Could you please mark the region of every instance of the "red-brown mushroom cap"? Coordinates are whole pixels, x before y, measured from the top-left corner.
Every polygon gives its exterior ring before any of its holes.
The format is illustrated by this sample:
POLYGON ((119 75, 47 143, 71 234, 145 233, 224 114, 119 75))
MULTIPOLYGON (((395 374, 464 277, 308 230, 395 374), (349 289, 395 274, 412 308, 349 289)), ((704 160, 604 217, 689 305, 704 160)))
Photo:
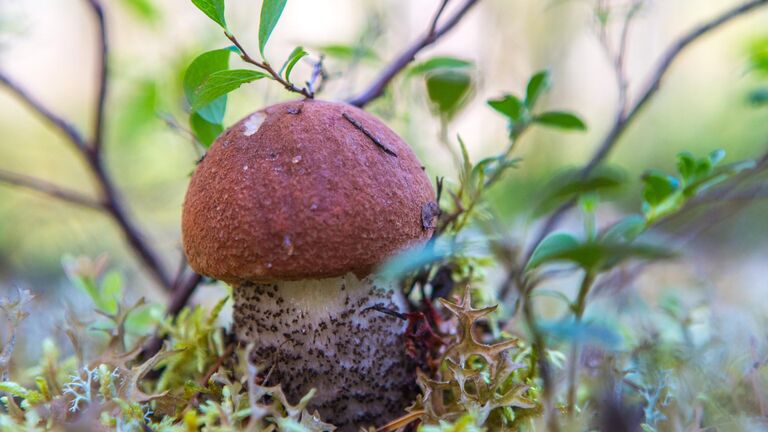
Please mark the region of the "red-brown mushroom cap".
POLYGON ((395 133, 375 117, 355 107, 341 103, 307 100, 288 102, 270 106, 243 119, 224 132, 215 142, 192 176, 183 209, 182 226, 184 249, 191 267, 200 273, 231 283, 246 281, 312 279, 338 276, 351 272, 364 277, 377 265, 398 251, 425 240, 431 235, 435 196, 429 179, 409 146, 395 133))

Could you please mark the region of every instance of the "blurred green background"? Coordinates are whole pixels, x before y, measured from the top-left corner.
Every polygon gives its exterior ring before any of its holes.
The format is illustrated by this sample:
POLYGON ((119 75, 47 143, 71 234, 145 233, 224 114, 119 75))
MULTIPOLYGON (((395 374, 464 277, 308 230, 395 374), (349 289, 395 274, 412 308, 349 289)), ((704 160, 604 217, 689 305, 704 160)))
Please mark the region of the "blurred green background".
MULTIPOLYGON (((553 85, 541 106, 578 112, 590 127, 586 134, 536 130, 525 137, 518 151, 524 162, 493 190, 491 201, 514 237, 524 241, 535 224, 530 214, 554 172, 586 162, 615 115, 617 90, 609 61, 598 40, 592 1, 483 0, 453 32, 418 56, 449 55, 474 61, 475 88, 471 100, 447 128, 450 140, 460 133, 474 159, 500 152, 507 143, 504 119, 487 107, 486 100, 508 92, 521 93, 529 76, 544 67, 552 71, 553 85)), ((202 51, 228 46, 222 33, 186 0, 113 0, 105 4, 110 31, 112 84, 107 104, 108 122, 107 163, 129 208, 172 272, 181 263, 180 213, 187 182, 199 156, 188 137, 181 82, 186 65, 202 51)), ((746 95, 765 81, 749 70, 749 49, 768 33, 768 15, 764 12, 745 17, 700 40, 675 63, 661 91, 630 129, 608 161, 626 170, 632 190, 600 211, 603 224, 638 209, 640 197, 639 175, 648 168, 672 169, 675 154, 685 149, 701 155, 719 147, 728 150, 728 162, 760 154, 768 144, 768 111, 750 106, 746 95)), ((0 183, 0 295, 22 286, 56 305, 66 281, 61 266, 62 255, 109 255, 111 267, 120 270, 134 294, 162 300, 164 295, 142 272, 112 221, 102 214, 63 203, 37 193, 0 183)), ((342 100, 363 88, 389 59, 424 31, 438 2, 425 0, 301 0, 289 2, 268 49, 270 57, 282 60, 299 43, 314 55, 325 51, 331 79, 321 98, 342 100), (349 59, 331 45, 370 48, 372 55, 349 59)), ((96 76, 95 27, 82 1, 75 0, 0 0, 0 67, 40 99, 87 132, 90 128, 96 76)), ((683 259, 656 267, 639 281, 643 295, 651 299, 670 287, 691 286, 723 304, 765 307, 768 287, 764 264, 768 258, 768 205, 760 202, 685 246, 683 259)), ((5 91, 0 89, 0 169, 32 175, 91 194, 95 191, 90 174, 68 144, 5 91)), ((646 3, 629 33, 627 61, 631 97, 643 86, 661 54, 674 39, 697 24, 738 3, 731 0, 666 0, 646 3)), ((393 83, 388 96, 370 106, 413 146, 433 176, 455 177, 451 156, 440 140, 440 122, 430 111, 423 80, 400 78, 393 83)), ((263 106, 293 97, 265 79, 231 94, 226 125, 263 106)), ((245 45, 256 49, 259 1, 231 0, 227 2, 229 26, 245 45)), ((311 64, 301 63, 295 70, 296 81, 303 82, 311 72, 311 64)), ((212 296, 211 291, 199 290, 196 301, 212 296)), ((579 227, 578 217, 563 226, 579 227)), ((615 41, 617 26, 608 26, 615 41)))

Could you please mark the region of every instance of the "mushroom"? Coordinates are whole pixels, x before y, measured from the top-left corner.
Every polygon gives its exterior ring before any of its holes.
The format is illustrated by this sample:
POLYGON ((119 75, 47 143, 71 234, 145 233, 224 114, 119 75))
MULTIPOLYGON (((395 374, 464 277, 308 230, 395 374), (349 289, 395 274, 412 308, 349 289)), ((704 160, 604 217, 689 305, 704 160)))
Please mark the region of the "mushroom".
POLYGON ((234 330, 240 342, 252 344, 251 360, 271 370, 269 384, 279 383, 293 404, 314 387, 317 391, 308 408, 346 431, 362 425, 379 424, 401 414, 414 394, 415 364, 406 353, 404 337, 407 322, 381 310, 405 311, 406 303, 402 293, 395 284, 378 279, 373 271, 386 259, 401 250, 424 242, 432 234, 436 206, 434 192, 423 168, 405 141, 375 117, 348 104, 310 100, 280 103, 251 114, 228 129, 215 142, 193 174, 184 205, 182 223, 184 249, 191 267, 200 273, 229 283, 234 289, 234 330))

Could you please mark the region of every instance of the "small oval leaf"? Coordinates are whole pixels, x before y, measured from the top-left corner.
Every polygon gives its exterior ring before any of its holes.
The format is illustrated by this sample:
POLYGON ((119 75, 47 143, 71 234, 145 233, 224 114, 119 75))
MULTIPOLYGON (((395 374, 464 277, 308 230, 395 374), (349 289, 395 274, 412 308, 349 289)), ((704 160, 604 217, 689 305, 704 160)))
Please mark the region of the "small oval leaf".
POLYGON ((470 61, 452 57, 442 56, 437 56, 415 65, 410 68, 408 72, 408 76, 423 74, 442 69, 463 69, 471 67, 473 63, 470 61))
POLYGON ((226 30, 227 26, 225 18, 225 11, 224 0, 192 0, 192 3, 200 10, 207 15, 207 16, 226 30))
POLYGON ((209 148, 213 142, 223 131, 223 127, 221 124, 208 122, 208 121, 197 113, 193 113, 190 117, 190 126, 196 138, 201 145, 206 148, 209 148))
MULTIPOLYGON (((229 69, 229 58, 232 48, 226 48, 205 52, 194 59, 187 69, 183 81, 183 87, 186 98, 189 104, 192 105, 195 97, 195 92, 210 75, 216 72, 229 69)), ((225 94, 211 102, 210 104, 203 106, 196 110, 204 119, 211 123, 221 123, 225 114, 227 99, 225 94)))
POLYGON ((550 84, 550 74, 548 70, 543 70, 532 76, 527 85, 525 104, 530 110, 534 107, 539 98, 548 88, 550 84))
POLYGON ((496 111, 502 114, 512 121, 515 122, 519 121, 522 116, 523 108, 523 103, 515 95, 507 94, 500 98, 496 99, 487 100, 488 105, 496 111))
POLYGON ((472 85, 472 79, 467 73, 457 70, 441 70, 428 74, 426 79, 427 91, 430 100, 439 113, 449 118, 458 111, 466 100, 472 85))
POLYGON ((537 245, 526 266, 526 270, 531 270, 543 264, 559 257, 566 252, 574 249, 579 246, 579 242, 576 238, 569 234, 563 233, 555 233, 546 237, 537 245))
POLYGON ((287 0, 263 0, 260 16, 259 31, 259 48, 262 58, 264 58, 264 51, 267 43, 273 31, 277 24, 287 2, 287 0))
POLYGON ((534 118, 534 122, 551 127, 555 127, 568 130, 572 130, 585 131, 587 128, 584 122, 579 117, 574 114, 566 112, 548 112, 539 115, 534 118))
POLYGON ((242 85, 269 76, 265 73, 257 71, 240 69, 241 70, 229 70, 219 71, 212 74, 196 89, 193 98, 192 109, 196 110, 211 103, 218 98, 238 88, 242 85))
POLYGON ((300 59, 308 55, 308 54, 303 47, 299 46, 294 49, 291 53, 286 61, 283 65, 279 72, 286 80, 290 82, 290 76, 292 71, 294 67, 300 59))

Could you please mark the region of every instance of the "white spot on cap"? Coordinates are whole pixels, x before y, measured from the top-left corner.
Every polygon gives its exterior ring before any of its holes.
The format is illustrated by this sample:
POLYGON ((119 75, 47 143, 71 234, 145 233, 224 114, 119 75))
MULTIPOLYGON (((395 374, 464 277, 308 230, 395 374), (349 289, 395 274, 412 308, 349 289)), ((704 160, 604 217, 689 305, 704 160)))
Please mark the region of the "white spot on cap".
POLYGON ((292 255, 294 251, 294 248, 290 238, 288 235, 284 235, 283 242, 282 246, 288 256, 292 255))
POLYGON ((292 163, 295 164, 299 163, 302 159, 302 156, 298 155, 292 159, 292 163))
POLYGON ((251 136, 255 134, 259 129, 266 117, 263 113, 258 112, 253 114, 248 118, 244 124, 244 130, 243 134, 246 136, 251 136))

